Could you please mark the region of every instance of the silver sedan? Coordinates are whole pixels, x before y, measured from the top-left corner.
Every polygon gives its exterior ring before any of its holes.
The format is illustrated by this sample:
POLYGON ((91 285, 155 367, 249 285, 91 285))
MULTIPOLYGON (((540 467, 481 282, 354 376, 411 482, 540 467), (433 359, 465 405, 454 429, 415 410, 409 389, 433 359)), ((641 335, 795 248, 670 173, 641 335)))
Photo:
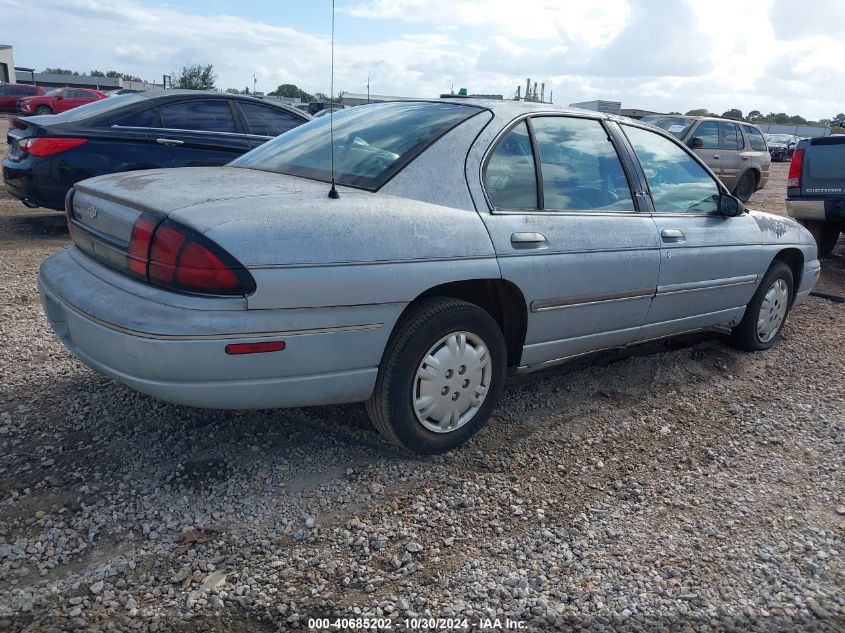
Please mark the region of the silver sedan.
POLYGON ((391 442, 417 452, 443 452, 463 443, 484 425, 495 407, 507 375, 535 371, 584 354, 693 331, 713 329, 724 332, 732 344, 748 350, 765 350, 776 342, 789 310, 811 291, 820 271, 811 234, 789 219, 745 210, 695 155, 670 135, 623 118, 538 104, 464 99, 375 104, 345 110, 323 117, 286 133, 224 167, 142 171, 104 176, 77 183, 66 201, 73 246, 47 260, 40 269, 39 286, 45 311, 56 334, 88 366, 153 397, 193 406, 236 409, 298 406, 363 401, 376 428, 391 442))

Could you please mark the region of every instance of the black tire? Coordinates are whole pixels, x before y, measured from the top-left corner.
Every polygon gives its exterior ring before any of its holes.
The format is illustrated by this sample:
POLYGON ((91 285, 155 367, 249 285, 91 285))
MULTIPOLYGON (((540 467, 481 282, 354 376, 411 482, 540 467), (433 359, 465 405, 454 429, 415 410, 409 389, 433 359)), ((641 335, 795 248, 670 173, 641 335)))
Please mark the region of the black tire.
POLYGON ((738 182, 732 194, 744 203, 747 202, 756 190, 757 180, 756 173, 752 170, 747 170, 742 176, 738 182))
POLYGON ((52 109, 48 106, 44 105, 41 105, 36 108, 35 113, 37 115, 48 115, 53 114, 53 113, 52 109))
POLYGON ((383 357, 373 395, 365 406, 373 425, 386 440, 409 451, 425 454, 444 453, 462 444, 483 427, 491 415, 500 397, 506 374, 506 344, 501 329, 489 313, 474 304, 447 297, 434 297, 419 302, 396 326, 383 357), (412 402, 416 375, 425 355, 444 337, 456 332, 467 332, 479 338, 487 348, 491 361, 491 370, 486 394, 472 417, 453 431, 435 432, 427 429, 418 418, 412 402))
POLYGON ((805 220, 799 221, 813 236, 817 245, 818 257, 822 258, 826 258, 830 256, 838 241, 841 230, 839 226, 822 221, 816 220, 805 220))
POLYGON ((778 340, 789 313, 794 296, 793 291, 793 275, 789 266, 781 261, 777 260, 772 263, 751 300, 747 305, 742 321, 734 329, 728 340, 732 346, 748 351, 760 351, 770 349, 778 340), (771 338, 763 341, 758 332, 758 321, 765 296, 769 290, 780 280, 786 283, 787 295, 785 310, 782 320, 771 338))

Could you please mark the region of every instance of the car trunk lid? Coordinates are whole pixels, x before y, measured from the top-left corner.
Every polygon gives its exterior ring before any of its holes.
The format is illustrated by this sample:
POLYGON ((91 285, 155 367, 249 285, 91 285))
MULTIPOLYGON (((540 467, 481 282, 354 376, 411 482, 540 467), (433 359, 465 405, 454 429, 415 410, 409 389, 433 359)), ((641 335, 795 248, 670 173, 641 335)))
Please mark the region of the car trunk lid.
POLYGON ((127 255, 133 226, 143 213, 163 218, 177 211, 235 197, 248 206, 251 198, 301 193, 307 191, 328 191, 327 184, 268 172, 232 167, 198 167, 191 168, 146 170, 100 176, 77 183, 74 187, 68 217, 72 240, 84 251, 119 268, 127 255))

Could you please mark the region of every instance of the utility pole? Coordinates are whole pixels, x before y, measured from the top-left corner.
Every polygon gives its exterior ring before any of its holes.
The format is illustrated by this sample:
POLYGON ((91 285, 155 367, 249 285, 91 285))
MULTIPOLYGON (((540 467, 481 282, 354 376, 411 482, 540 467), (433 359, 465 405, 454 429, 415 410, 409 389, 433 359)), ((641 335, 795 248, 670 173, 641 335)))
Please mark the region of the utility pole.
POLYGON ((516 101, 520 101, 521 99, 521 86, 518 86, 517 89, 516 97, 516 101))
POLYGON ((367 82, 367 102, 369 105, 370 101, 370 79, 368 75, 367 82))
POLYGON ((257 82, 256 74, 254 71, 253 76, 253 85, 254 83, 253 92, 253 96, 255 95, 257 82))
POLYGON ((540 98, 541 102, 545 103, 544 99, 545 87, 545 83, 542 83, 541 86, 541 96, 540 98))

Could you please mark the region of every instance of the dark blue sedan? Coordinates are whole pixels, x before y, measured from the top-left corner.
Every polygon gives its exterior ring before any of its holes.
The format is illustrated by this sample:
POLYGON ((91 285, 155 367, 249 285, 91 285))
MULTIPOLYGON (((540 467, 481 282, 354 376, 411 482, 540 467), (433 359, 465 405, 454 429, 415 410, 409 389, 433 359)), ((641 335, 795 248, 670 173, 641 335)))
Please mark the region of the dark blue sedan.
POLYGON ((77 182, 97 175, 142 169, 223 165, 272 138, 310 120, 309 115, 294 108, 245 96, 228 94, 169 92, 133 94, 112 97, 61 114, 11 119, 7 140, 9 147, 2 165, 6 191, 30 207, 45 207, 62 211, 66 193, 77 182))

